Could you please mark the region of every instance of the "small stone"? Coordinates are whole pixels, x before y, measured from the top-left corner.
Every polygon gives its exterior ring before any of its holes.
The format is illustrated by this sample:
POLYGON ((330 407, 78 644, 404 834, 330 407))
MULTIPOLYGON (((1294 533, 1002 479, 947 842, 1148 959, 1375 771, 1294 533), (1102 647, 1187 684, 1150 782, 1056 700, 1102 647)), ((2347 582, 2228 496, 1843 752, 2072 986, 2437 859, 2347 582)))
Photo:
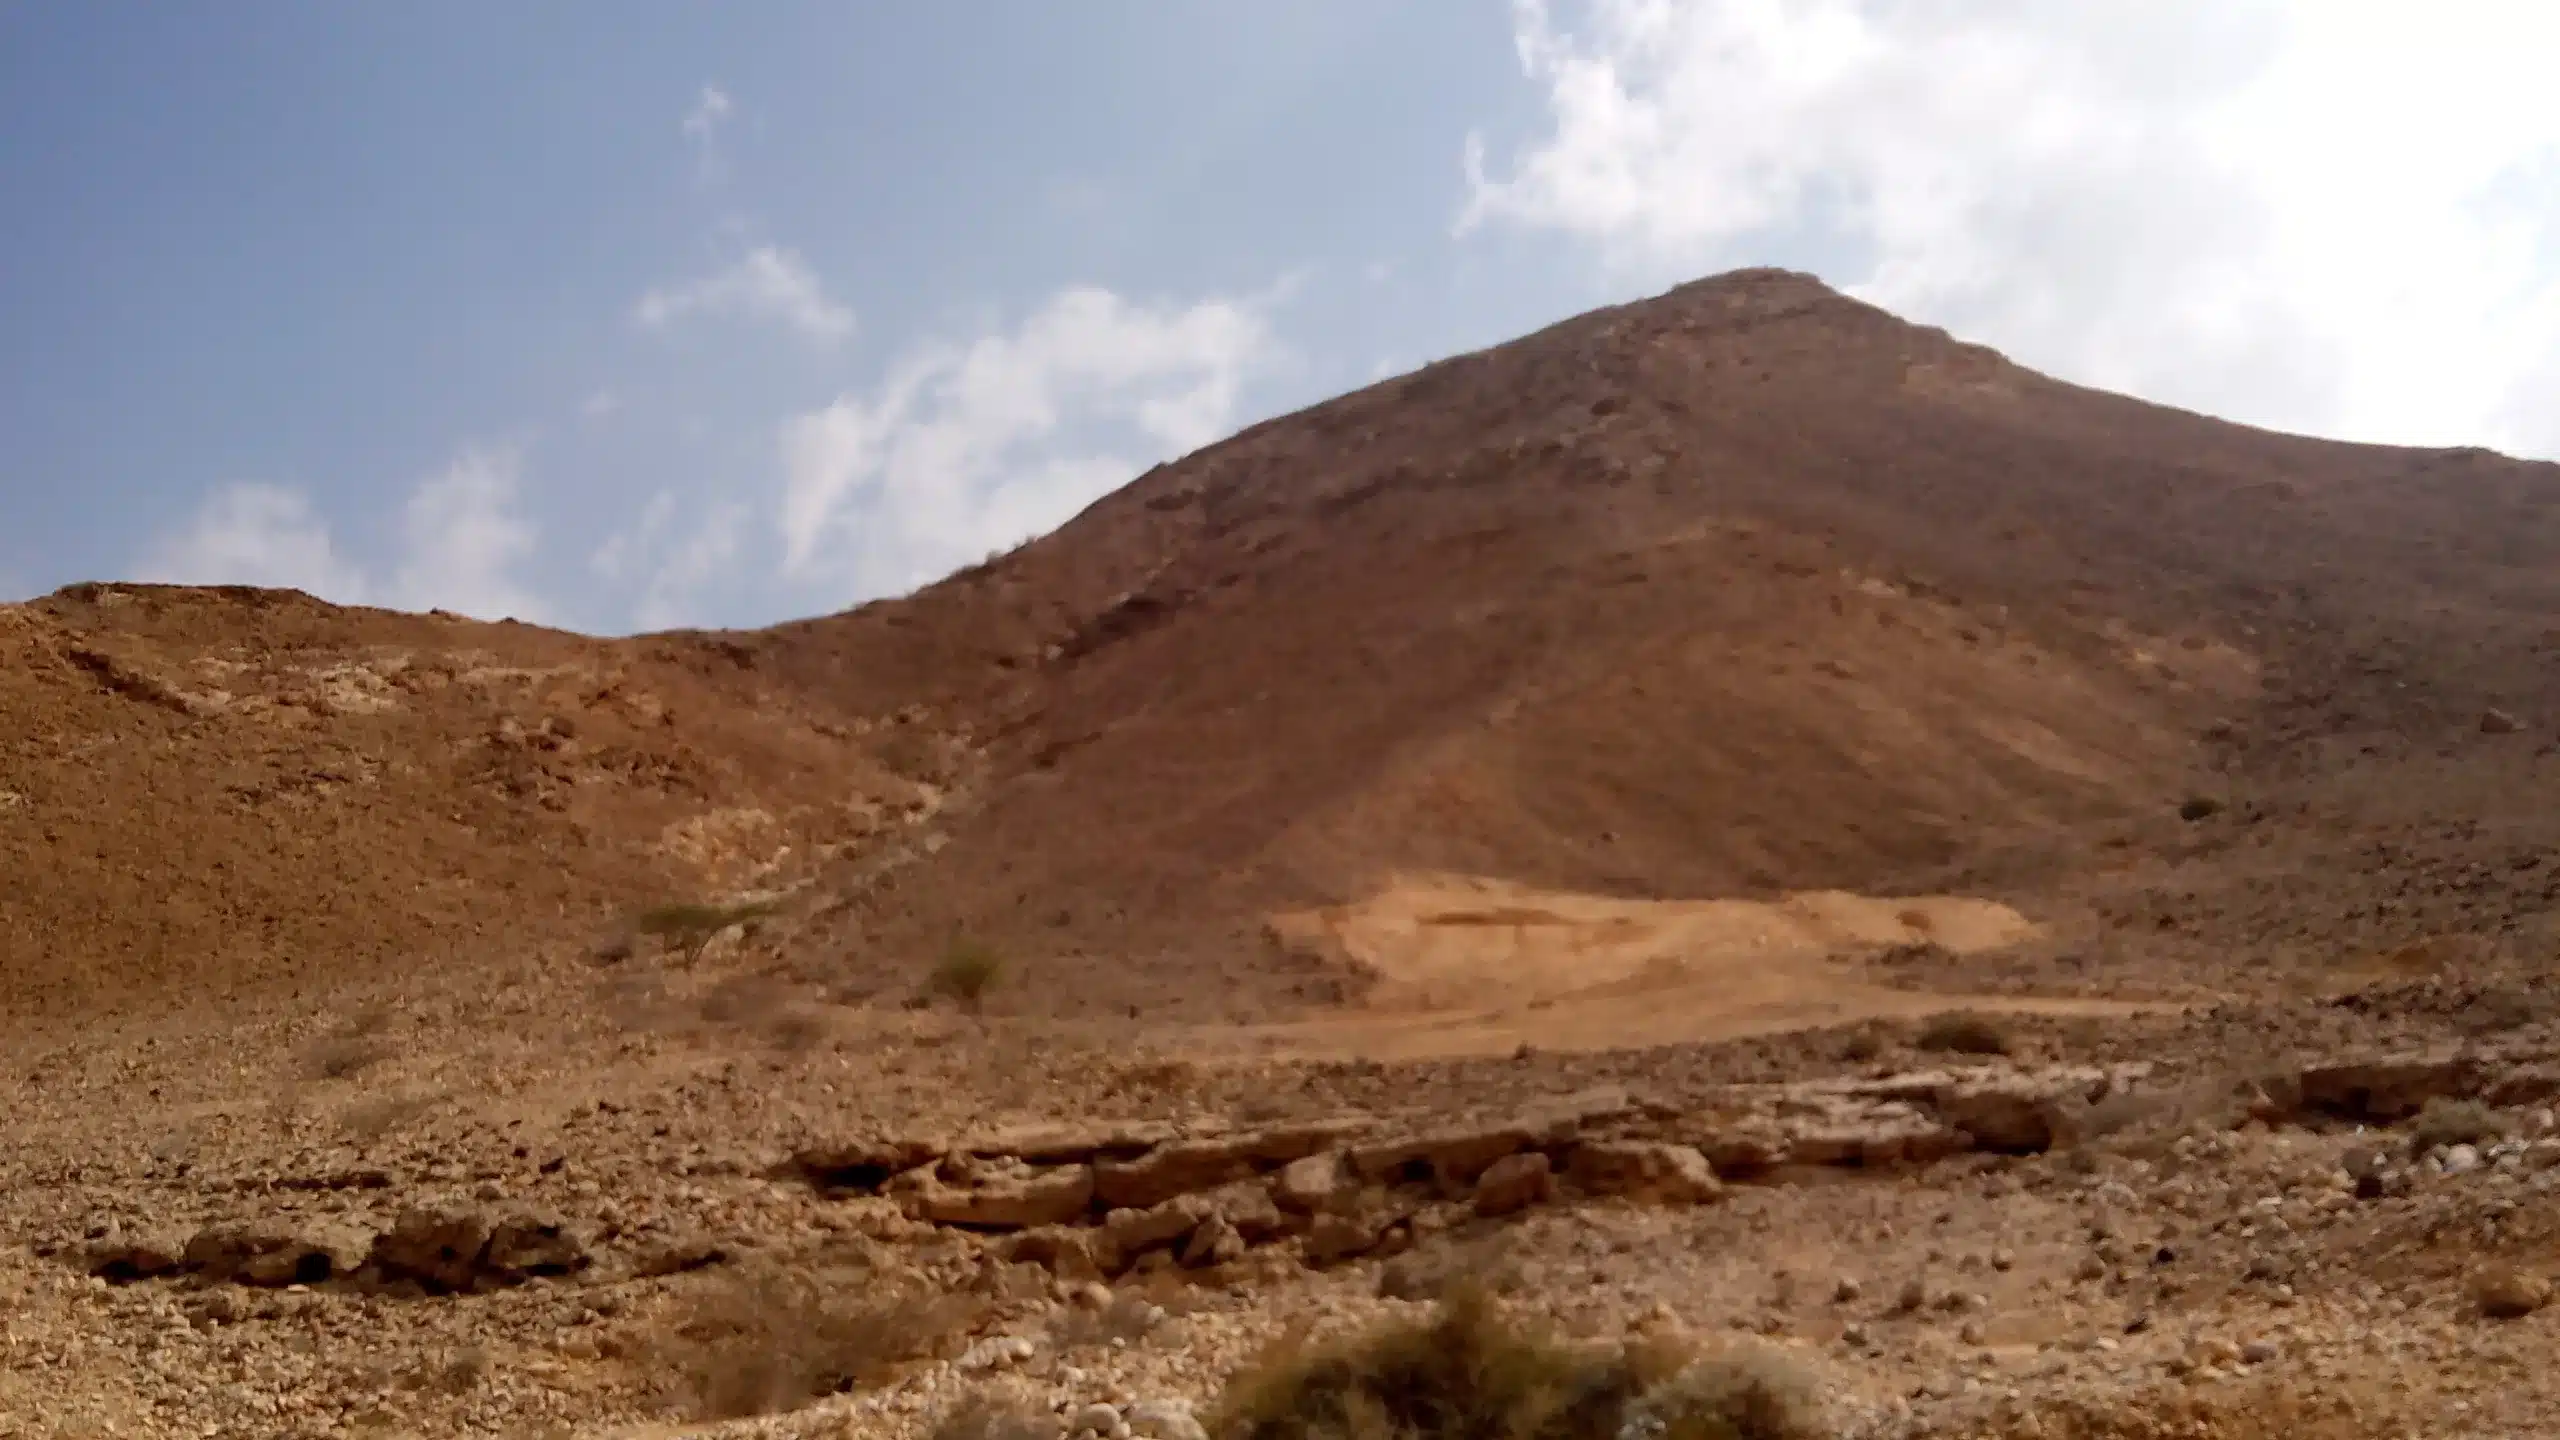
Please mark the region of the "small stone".
POLYGON ((2481 733, 2494 735, 2514 733, 2521 728, 2521 723, 2516 716, 2500 708, 2490 707, 2482 712, 2478 724, 2481 733))
POLYGON ((1862 1296, 1862 1286, 1855 1277, 1843 1276, 1836 1283, 1833 1297, 1836 1303, 1845 1304, 1854 1302, 1862 1296))
POLYGON ((1072 1294, 1072 1303, 1081 1309, 1092 1312, 1100 1312, 1108 1309, 1113 1299, 1113 1292, 1108 1285, 1095 1282, 1076 1287, 1072 1294))
POLYGON ((1177 1399, 1151 1399, 1137 1402, 1125 1413, 1124 1422, 1132 1433, 1147 1440, 1206 1440, 1206 1431, 1188 1403, 1177 1399))
POLYGON ((1870 1335, 1864 1325, 1854 1323, 1844 1328, 1841 1338, 1843 1344, 1852 1349, 1863 1350, 1870 1345, 1870 1335))
POLYGON ((1068 1425, 1069 1434, 1109 1436, 1123 1424, 1120 1412, 1111 1404, 1096 1402, 1084 1406, 1075 1412, 1068 1425))
POLYGON ((2240 1357, 2244 1363, 2254 1366, 2262 1366, 2277 1359, 2278 1349, 2273 1343, 2260 1339, 2250 1341, 2242 1346, 2240 1357))
POLYGON ((978 1341, 963 1352, 956 1363, 962 1370, 989 1371, 1005 1369, 1030 1359, 1036 1351, 1036 1344, 1026 1336, 1003 1335, 991 1337, 978 1341))
POLYGON ((2011 1271, 2016 1264, 2014 1252, 2006 1249, 1994 1250, 1990 1258, 1991 1267, 1996 1271, 2005 1273, 2011 1271))
POLYGON ((2441 1158, 2442 1173, 2449 1175, 2460 1175, 2469 1173, 2479 1168, 2481 1162, 2478 1150, 2472 1145, 2466 1143, 2450 1146, 2444 1151, 2441 1158))
POLYGON ((1902 1313, 1916 1312, 1924 1308, 1928 1302, 1928 1291, 1924 1281, 1915 1278, 1904 1285, 1898 1295, 1895 1308, 1902 1313))
POLYGON ((2474 1282, 2473 1293, 2482 1315, 2494 1319, 2517 1319, 2534 1313, 2550 1302, 2552 1289, 2548 1281, 2537 1275, 2517 1269, 2504 1267, 2482 1273, 2474 1282))
POLYGON ((1553 1190, 1552 1163, 1544 1153, 1531 1151, 1510 1155, 1494 1162, 1478 1177, 1473 1194, 1473 1207, 1478 1216, 1493 1217, 1514 1213, 1547 1199, 1553 1190))
POLYGON ((1959 1340, 1965 1345, 1979 1347, 1986 1343, 1986 1331, 1979 1321, 1967 1321, 1959 1329, 1959 1340))

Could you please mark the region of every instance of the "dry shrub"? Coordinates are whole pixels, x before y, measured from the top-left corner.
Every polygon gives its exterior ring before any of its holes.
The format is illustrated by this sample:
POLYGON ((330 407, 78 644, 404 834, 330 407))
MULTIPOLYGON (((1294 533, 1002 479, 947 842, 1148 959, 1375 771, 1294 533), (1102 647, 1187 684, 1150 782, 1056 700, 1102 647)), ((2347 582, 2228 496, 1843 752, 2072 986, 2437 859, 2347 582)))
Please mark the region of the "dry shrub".
POLYGON ((1914 1042, 1921 1050, 1982 1056, 2005 1055, 2010 1051, 2009 1036, 1994 1020, 1977 1012, 1955 1011, 1933 1015, 1924 1023, 1914 1042))
POLYGON ((1648 1434, 1667 1440, 1818 1440, 1827 1435, 1811 1380, 1770 1351, 1738 1351, 1698 1359, 1660 1346, 1598 1348, 1575 1345, 1505 1317, 1488 1294, 1470 1288, 1450 1296, 1427 1319, 1384 1327, 1333 1345, 1312 1349, 1284 1348, 1231 1383, 1209 1425, 1210 1433, 1235 1440, 1615 1440, 1624 1434, 1648 1434))
POLYGON ((925 987, 927 995, 954 1000, 965 1009, 974 1011, 1000 980, 1004 969, 1002 958, 993 948, 981 942, 959 938, 949 946, 928 976, 925 987))
POLYGON ((668 903, 642 911, 632 921, 634 933, 661 941, 668 949, 681 953, 686 964, 694 963, 715 938, 728 930, 774 914, 778 906, 769 900, 721 905, 695 902, 668 903))
POLYGON ((2429 1099, 2420 1113, 2410 1123, 2409 1140, 2412 1151, 2421 1154, 2436 1147, 2463 1144, 2481 1145, 2503 1138, 2508 1132, 2507 1122, 2497 1112, 2474 1100, 2429 1099))
POLYGON ((441 1097, 429 1094, 392 1094, 373 1096, 358 1100, 344 1108, 339 1115, 340 1128, 349 1138, 361 1143, 377 1141, 421 1116, 433 1107, 441 1097))
POLYGON ((395 1052, 383 1036, 392 1018, 387 1008, 368 1007, 307 1046, 301 1055, 302 1071, 307 1079, 342 1080, 352 1078, 390 1058, 395 1052))
POLYGON ((1054 1417, 1018 1400, 1001 1399, 982 1392, 974 1392, 946 1411, 929 1432, 930 1440, 1055 1440, 1061 1428, 1054 1417))
POLYGON ((1061 1353, 1108 1346, 1116 1341, 1135 1345, 1164 1323, 1171 1311, 1144 1296, 1123 1290, 1117 1293, 1098 1310, 1072 1308, 1060 1314, 1050 1327, 1051 1346, 1061 1353))
POLYGON ((697 1007, 698 1016, 707 1024, 761 1027, 786 1011, 796 996, 790 984, 770 975, 743 974, 726 977, 701 997, 697 1007))
POLYGON ((1381 1267, 1376 1292, 1384 1298, 1412 1301, 1441 1301, 1473 1289, 1501 1296, 1516 1294, 1527 1282, 1513 1249, 1494 1237, 1472 1243, 1448 1242, 1429 1244, 1391 1259, 1381 1267))
POLYGON ((408 1388, 454 1396, 466 1395, 477 1389, 487 1377, 493 1366, 493 1357, 487 1349, 475 1345, 447 1354, 432 1362, 422 1362, 403 1379, 408 1388))
POLYGON ((882 1383, 908 1364, 945 1356, 983 1311, 981 1303, 961 1296, 925 1293, 862 1271, 825 1273, 769 1270, 762 1273, 721 1277, 694 1302, 682 1319, 652 1345, 654 1363, 674 1398, 700 1420, 730 1419, 793 1410, 826 1396, 882 1383))

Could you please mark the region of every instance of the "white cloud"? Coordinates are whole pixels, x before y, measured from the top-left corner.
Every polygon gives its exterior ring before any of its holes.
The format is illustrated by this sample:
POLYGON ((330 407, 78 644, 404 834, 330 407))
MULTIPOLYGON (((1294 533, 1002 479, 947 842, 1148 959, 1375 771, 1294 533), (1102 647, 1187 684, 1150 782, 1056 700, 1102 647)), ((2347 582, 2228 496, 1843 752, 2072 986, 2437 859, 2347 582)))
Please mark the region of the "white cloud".
POLYGON ((832 344, 850 334, 855 324, 852 310, 830 297, 816 275, 794 251, 763 245, 747 252, 729 267, 693 282, 649 290, 638 303, 633 314, 641 325, 662 329, 697 316, 759 320, 780 324, 818 343, 832 344))
POLYGON ((2253 421, 2367 439, 2483 443, 2560 454, 2560 415, 2541 400, 2560 373, 2560 108, 2547 103, 2547 56, 2560 52, 2560 9, 2534 0, 2454 0, 2419 11, 2380 0, 2119 0, 2067 5, 2007 0, 1948 6, 1917 0, 1594 0, 1561 8, 1523 0, 1515 20, 1523 69, 1546 93, 1551 126, 1498 168, 1471 142, 1472 198, 1460 225, 1508 224, 1583 236, 1629 281, 1809 254, 1863 298, 1999 346, 2041 369, 2253 421))
POLYGON ((403 510, 403 555, 392 589, 393 603, 412 609, 444 608, 482 619, 540 619, 549 607, 520 584, 512 573, 534 554, 536 529, 517 513, 520 459, 511 449, 465 451, 447 470, 419 485, 403 510))
POLYGON ((1055 525, 1152 462, 1205 445, 1231 427, 1243 377, 1271 357, 1271 339, 1258 302, 1213 299, 1182 308, 1135 304, 1105 289, 1075 288, 1059 293, 1010 333, 990 333, 964 345, 928 345, 899 361, 875 389, 787 421, 780 436, 787 491, 782 518, 786 573, 848 593, 904 589, 1055 525))
POLYGON ((238 584, 297 589, 340 604, 367 602, 371 591, 362 572, 339 553, 325 520, 313 511, 306 496, 296 490, 267 484, 243 483, 226 487, 205 499, 184 531, 161 539, 148 551, 136 569, 137 579, 193 585, 238 584))
POLYGON ((621 397, 612 390, 604 389, 593 392, 581 403, 580 412, 588 420, 600 420, 616 413, 624 406, 621 397))
POLYGON ((645 630, 661 630, 699 622, 699 594, 712 582, 736 574, 747 517, 746 508, 737 504, 722 505, 686 523, 673 492, 662 491, 652 497, 633 526, 608 538, 591 556, 591 569, 607 582, 637 589, 631 613, 634 624, 645 630))
POLYGON ((699 180, 707 184, 718 180, 722 172, 720 133, 734 113, 734 104, 730 95, 716 84, 706 84, 681 119, 680 132, 685 142, 693 151, 699 180))
POLYGON ((718 85, 705 85, 681 121, 681 132, 688 141, 706 145, 712 141, 720 127, 728 120, 734 109, 732 98, 718 85))
POLYGON ((341 552, 328 524, 299 490, 257 482, 230 485, 209 496, 184 529, 153 544, 135 569, 140 580, 199 585, 242 584, 294 588, 339 604, 381 604, 416 610, 442 608, 484 619, 543 617, 550 609, 510 573, 531 557, 536 538, 534 528, 515 513, 519 466, 512 450, 472 450, 413 490, 403 510, 399 559, 387 584, 341 552))

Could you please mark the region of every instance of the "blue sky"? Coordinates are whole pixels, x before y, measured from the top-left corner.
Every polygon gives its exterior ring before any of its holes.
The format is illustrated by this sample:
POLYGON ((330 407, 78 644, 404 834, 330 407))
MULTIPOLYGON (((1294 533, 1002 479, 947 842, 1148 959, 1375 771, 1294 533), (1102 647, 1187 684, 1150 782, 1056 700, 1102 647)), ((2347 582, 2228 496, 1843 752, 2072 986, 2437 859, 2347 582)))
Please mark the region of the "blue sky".
POLYGON ((332 599, 532 618, 593 630, 761 623, 897 592, 1056 522, 1138 471, 1256 419, 1587 308, 1736 264, 1787 263, 2062 374, 2256 422, 2338 435, 2560 453, 2560 130, 2532 58, 2560 51, 2560 22, 2535 3, 2399 7, 2342 0, 1938 7, 1903 0, 1236 3, 684 4, 80 6, 0 3, 0 598, 98 577, 295 584, 332 599))

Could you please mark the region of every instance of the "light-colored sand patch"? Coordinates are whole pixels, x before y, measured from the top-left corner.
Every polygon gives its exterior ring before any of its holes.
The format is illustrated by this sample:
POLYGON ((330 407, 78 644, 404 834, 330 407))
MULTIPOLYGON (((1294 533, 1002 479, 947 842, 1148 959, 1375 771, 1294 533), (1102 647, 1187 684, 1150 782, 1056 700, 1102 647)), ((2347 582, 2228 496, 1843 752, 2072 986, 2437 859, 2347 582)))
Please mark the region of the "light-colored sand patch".
MULTIPOLYGON (((1524 1043, 1556 1049, 1599 1049, 1715 1039, 1943 1011, 1962 999, 1884 987, 1857 978, 1851 962, 1882 947, 1927 941, 1964 955, 2021 943, 2041 933, 2035 924, 2004 904, 1961 896, 1870 897, 1834 891, 1800 893, 1780 900, 1640 900, 1540 890, 1494 881, 1432 875, 1399 879, 1366 902, 1276 917, 1271 927, 1284 943, 1358 964, 1376 975, 1376 985, 1357 1009, 1261 1029, 1258 1042, 1281 1053, 1402 1058, 1506 1051, 1524 1043)), ((2106 1002, 2001 999, 1977 1002, 2005 1010, 2119 1013, 2152 1007, 2106 1002)))

